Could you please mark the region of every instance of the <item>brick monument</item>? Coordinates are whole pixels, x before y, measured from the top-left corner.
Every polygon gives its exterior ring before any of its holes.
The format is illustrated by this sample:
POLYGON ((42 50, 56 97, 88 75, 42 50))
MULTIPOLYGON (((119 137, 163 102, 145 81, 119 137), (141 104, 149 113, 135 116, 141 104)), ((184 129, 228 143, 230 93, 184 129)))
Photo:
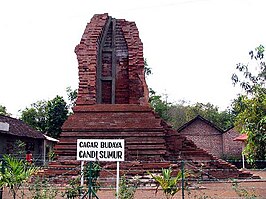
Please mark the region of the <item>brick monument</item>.
MULTIPOLYGON (((153 110, 148 103, 148 90, 145 79, 144 70, 143 45, 139 37, 139 33, 135 23, 120 19, 116 19, 105 14, 94 15, 85 30, 80 42, 74 50, 77 55, 79 71, 79 81, 78 96, 75 107, 73 109, 74 114, 70 116, 63 125, 59 143, 55 147, 55 151, 57 155, 57 160, 51 163, 48 171, 51 175, 56 172, 51 168, 59 168, 64 169, 80 163, 76 159, 76 145, 77 139, 125 139, 125 158, 126 162, 120 164, 122 169, 127 170, 127 167, 134 167, 138 174, 143 174, 148 170, 165 167, 169 167, 175 161, 187 160, 191 163, 185 165, 189 168, 194 168, 202 167, 202 162, 204 162, 204 167, 218 169, 214 171, 209 170, 207 175, 215 178, 240 177, 244 177, 244 174, 238 171, 237 168, 209 154, 205 151, 196 147, 194 143, 179 134, 162 120, 153 110), (220 169, 228 169, 228 172, 222 171, 219 172, 220 169)), ((106 169, 112 167, 112 164, 105 164, 106 169)))

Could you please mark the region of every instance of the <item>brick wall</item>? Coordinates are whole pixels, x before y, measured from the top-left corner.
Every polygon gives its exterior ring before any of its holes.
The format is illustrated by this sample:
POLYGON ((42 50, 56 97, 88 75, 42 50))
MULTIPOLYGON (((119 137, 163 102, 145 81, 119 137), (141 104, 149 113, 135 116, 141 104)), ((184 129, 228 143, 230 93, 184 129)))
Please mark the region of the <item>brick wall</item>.
POLYGON ((180 131, 181 134, 185 136, 189 139, 193 141, 197 146, 197 147, 201 148, 214 155, 220 158, 221 157, 223 156, 223 146, 222 141, 223 143, 222 137, 222 133, 215 128, 206 123, 206 122, 199 119, 196 119, 185 128, 180 131))
POLYGON ((234 141, 232 140, 240 135, 234 128, 231 128, 223 134, 223 144, 224 142, 223 149, 225 158, 241 158, 242 148, 242 143, 239 141, 234 141))

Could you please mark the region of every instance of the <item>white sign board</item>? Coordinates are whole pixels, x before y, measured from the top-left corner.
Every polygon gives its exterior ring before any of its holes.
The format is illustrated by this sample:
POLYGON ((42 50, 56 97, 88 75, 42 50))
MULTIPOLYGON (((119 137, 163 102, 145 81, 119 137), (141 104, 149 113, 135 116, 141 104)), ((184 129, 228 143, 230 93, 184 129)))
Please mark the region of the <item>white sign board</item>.
POLYGON ((0 131, 9 131, 9 124, 5 122, 0 122, 0 131))
POLYGON ((116 161, 116 162, 120 161, 124 161, 124 140, 122 139, 77 139, 77 160, 92 161, 116 161))

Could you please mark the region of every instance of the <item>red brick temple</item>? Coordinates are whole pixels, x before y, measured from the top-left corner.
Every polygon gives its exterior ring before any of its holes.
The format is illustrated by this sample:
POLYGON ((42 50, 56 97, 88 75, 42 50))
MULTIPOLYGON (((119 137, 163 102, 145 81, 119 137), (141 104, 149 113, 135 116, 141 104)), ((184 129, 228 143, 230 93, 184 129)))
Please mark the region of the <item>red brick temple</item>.
MULTIPOLYGON (((50 163, 49 175, 57 175, 64 172, 64 168, 66 169, 80 164, 76 159, 76 145, 77 139, 125 139, 125 162, 121 162, 121 170, 129 172, 129 166, 132 171, 131 175, 138 174, 143 174, 148 170, 165 168, 173 165, 173 161, 176 162, 183 160, 190 162, 185 167, 195 170, 199 168, 206 168, 205 176, 216 178, 236 178, 247 177, 247 174, 241 172, 234 166, 209 154, 205 151, 196 147, 194 143, 182 136, 173 129, 156 114, 150 106, 148 102, 148 90, 144 74, 143 45, 139 37, 139 33, 135 23, 120 19, 113 18, 107 14, 94 15, 87 25, 80 42, 74 50, 77 55, 79 72, 79 81, 78 96, 75 107, 73 109, 73 113, 63 125, 59 143, 55 147, 55 152, 57 155, 57 161, 50 163), (62 168, 59 171, 52 168, 62 168)), ((116 165, 110 163, 105 165, 106 169, 111 168, 116 165)))

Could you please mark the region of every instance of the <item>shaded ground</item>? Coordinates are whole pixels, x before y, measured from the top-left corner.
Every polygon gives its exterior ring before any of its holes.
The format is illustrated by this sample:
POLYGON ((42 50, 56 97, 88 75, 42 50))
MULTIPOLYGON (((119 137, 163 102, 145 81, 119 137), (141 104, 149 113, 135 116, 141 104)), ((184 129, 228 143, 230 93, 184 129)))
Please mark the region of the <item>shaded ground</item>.
MULTIPOLYGON (((188 191, 185 191, 185 198, 187 199, 220 198, 225 198, 223 199, 230 198, 246 198, 244 197, 240 197, 232 187, 232 182, 204 182, 200 183, 195 183, 195 187, 199 189, 192 189, 188 191)), ((266 170, 262 171, 252 171, 256 176, 260 176, 262 179, 256 180, 242 181, 238 183, 238 187, 237 191, 239 192, 246 193, 250 195, 254 194, 257 198, 261 198, 266 199, 266 170)), ((164 197, 160 189, 156 195, 155 193, 155 189, 138 189, 135 194, 135 199, 163 199, 164 197)), ((111 199, 115 198, 115 189, 105 189, 98 192, 98 197, 101 199, 111 199)), ((5 188, 4 192, 3 199, 8 199, 12 198, 8 193, 8 192, 5 188)), ((32 197, 28 191, 26 191, 26 197, 23 199, 31 199, 32 197)), ((58 194, 57 199, 61 199, 61 193, 64 189, 61 187, 58 194)), ((181 195, 181 191, 173 198, 178 199, 182 198, 181 195)))

